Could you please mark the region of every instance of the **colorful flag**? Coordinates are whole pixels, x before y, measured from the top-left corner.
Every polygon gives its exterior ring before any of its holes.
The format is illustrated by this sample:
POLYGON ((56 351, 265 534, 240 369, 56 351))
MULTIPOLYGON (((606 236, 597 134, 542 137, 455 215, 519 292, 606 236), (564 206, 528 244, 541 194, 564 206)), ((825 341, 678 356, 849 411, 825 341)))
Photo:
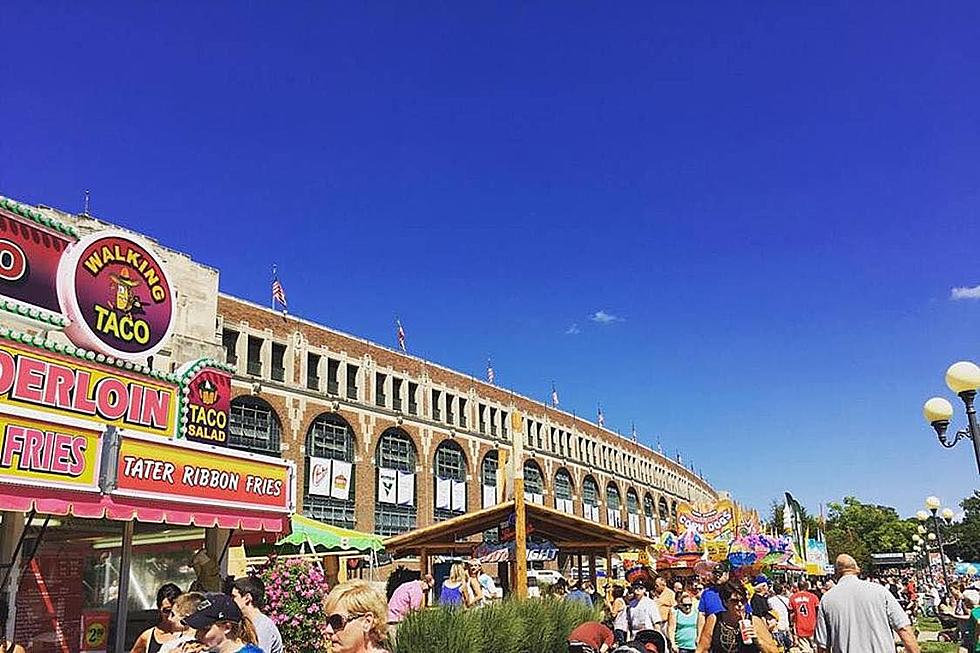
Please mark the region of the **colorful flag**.
POLYGON ((605 422, 604 415, 601 406, 599 404, 598 409, 597 423, 600 428, 604 427, 605 422))
POLYGON ((635 423, 631 423, 631 436, 633 441, 636 442, 638 438, 637 437, 637 432, 636 428, 635 423))
POLYGON ((555 386, 553 382, 552 388, 551 399, 552 406, 556 408, 559 406, 559 397, 555 386))
POLYGON ((278 278, 277 271, 277 266, 273 265, 272 295, 273 303, 273 309, 275 309, 277 304, 281 306, 284 312, 287 308, 287 302, 284 289, 278 278))
POLYGON ((486 379, 489 384, 495 384, 495 373, 491 363, 491 360, 488 358, 486 374, 486 379))
POLYGON ((399 347, 403 352, 407 352, 406 345, 406 341, 405 332, 400 321, 396 317, 397 333, 397 339, 399 347))

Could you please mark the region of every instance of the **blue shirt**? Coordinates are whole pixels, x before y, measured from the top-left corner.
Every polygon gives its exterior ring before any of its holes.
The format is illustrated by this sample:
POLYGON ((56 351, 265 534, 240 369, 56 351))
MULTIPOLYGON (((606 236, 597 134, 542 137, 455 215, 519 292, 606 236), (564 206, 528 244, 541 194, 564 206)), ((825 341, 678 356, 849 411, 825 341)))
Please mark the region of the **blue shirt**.
MULTIPOLYGON (((707 616, 721 613, 726 611, 716 587, 706 587, 703 591, 698 604, 698 610, 707 616)), ((746 615, 752 615, 751 605, 747 602, 745 606, 746 615)))
POLYGON ((239 649, 238 653, 264 653, 264 651, 260 648, 254 644, 248 643, 243 648, 239 649))
POLYGON ((566 595, 566 600, 571 601, 578 602, 590 607, 593 605, 591 597, 585 592, 581 590, 573 590, 566 595))

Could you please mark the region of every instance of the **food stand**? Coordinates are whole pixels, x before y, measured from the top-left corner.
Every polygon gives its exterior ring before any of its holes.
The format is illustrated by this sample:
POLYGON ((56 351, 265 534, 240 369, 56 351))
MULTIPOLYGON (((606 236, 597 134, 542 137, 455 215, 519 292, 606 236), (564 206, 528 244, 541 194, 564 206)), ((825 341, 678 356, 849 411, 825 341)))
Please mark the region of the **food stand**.
POLYGON ((162 261, 149 245, 123 231, 101 231, 84 236, 19 204, 0 197, 0 484, 2 593, 12 599, 8 634, 33 652, 122 651, 135 636, 127 626, 134 598, 143 609, 154 599, 158 583, 176 580, 185 589, 192 578, 205 588, 213 581, 232 533, 244 531, 281 532, 295 502, 295 469, 289 461, 227 449, 231 368, 208 358, 192 360, 170 373, 145 365, 167 343, 174 324, 175 293, 162 261))

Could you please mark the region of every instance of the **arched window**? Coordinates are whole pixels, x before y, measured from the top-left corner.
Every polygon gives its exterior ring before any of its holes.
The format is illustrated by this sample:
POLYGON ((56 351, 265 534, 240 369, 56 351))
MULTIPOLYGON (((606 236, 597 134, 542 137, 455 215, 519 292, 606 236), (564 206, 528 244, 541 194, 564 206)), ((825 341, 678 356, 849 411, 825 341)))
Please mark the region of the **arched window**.
POLYGON ((532 460, 525 460, 523 467, 525 480, 524 486, 526 499, 534 503, 543 504, 544 487, 543 476, 540 468, 536 462, 532 460))
POLYGON ((434 517, 437 522, 462 514, 466 512, 466 462, 463 450, 457 443, 450 439, 441 443, 435 453, 435 494, 434 517))
POLYGON ((617 527, 621 526, 622 520, 620 511, 621 507, 621 499, 618 487, 614 483, 610 482, 607 486, 606 492, 607 520, 609 525, 617 527))
POLYGON ((481 469, 481 474, 482 492, 483 500, 482 504, 484 508, 493 506, 497 504, 497 473, 499 464, 498 453, 496 450, 490 450, 484 457, 481 469))
POLYGON ((582 490, 583 508, 583 514, 585 518, 595 521, 599 521, 599 491, 598 484, 592 476, 586 476, 583 480, 582 490))
POLYGON ((657 534, 654 525, 654 499, 649 493, 645 493, 643 500, 643 509, 645 525, 645 532, 646 536, 652 538, 657 534))
POLYGON ((228 446, 235 449, 275 456, 281 456, 281 427, 280 420, 271 406, 261 398, 250 396, 241 396, 232 400, 229 417, 228 446))
POLYGON ((626 497, 627 517, 628 529, 634 533, 640 533, 639 498, 634 488, 628 488, 626 497))
POLYGON ((354 439, 352 430, 347 421, 337 414, 321 414, 312 423, 307 433, 306 444, 304 491, 303 511, 306 516, 344 528, 353 528, 355 524, 354 439))
POLYGON ((375 533, 384 536, 396 535, 415 528, 417 520, 417 497, 415 472, 417 463, 417 456, 414 443, 406 432, 398 428, 388 428, 381 436, 376 449, 377 483, 377 499, 375 513, 375 533))
POLYGON ((676 521, 677 513, 677 505, 678 505, 676 500, 673 500, 671 504, 671 518, 676 521))
POLYGON ((573 514, 573 501, 572 497, 573 489, 572 477, 566 469, 562 468, 557 471, 555 478, 555 501, 557 509, 570 514, 573 514))
POLYGON ((670 517, 668 504, 665 498, 661 496, 658 502, 658 510, 662 528, 666 528, 669 522, 670 517))

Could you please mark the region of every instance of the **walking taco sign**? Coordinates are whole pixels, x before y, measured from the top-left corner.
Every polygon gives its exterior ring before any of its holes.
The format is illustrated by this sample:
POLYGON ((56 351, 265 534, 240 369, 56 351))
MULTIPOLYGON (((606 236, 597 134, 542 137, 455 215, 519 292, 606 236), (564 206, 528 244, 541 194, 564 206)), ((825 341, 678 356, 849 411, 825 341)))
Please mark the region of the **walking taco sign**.
POLYGON ((157 351, 171 332, 174 318, 174 304, 171 284, 161 263, 148 247, 123 232, 99 232, 74 243, 62 258, 58 271, 57 289, 60 303, 70 322, 65 333, 75 342, 83 346, 99 349, 121 358, 146 357, 157 351))
POLYGON ((140 360, 151 356, 161 348, 172 331, 174 320, 174 295, 171 281, 159 256, 138 237, 120 230, 105 230, 79 238, 75 231, 21 205, 0 197, 0 296, 10 301, 0 301, 0 307, 26 318, 64 328, 66 335, 74 344, 125 360, 140 360))

